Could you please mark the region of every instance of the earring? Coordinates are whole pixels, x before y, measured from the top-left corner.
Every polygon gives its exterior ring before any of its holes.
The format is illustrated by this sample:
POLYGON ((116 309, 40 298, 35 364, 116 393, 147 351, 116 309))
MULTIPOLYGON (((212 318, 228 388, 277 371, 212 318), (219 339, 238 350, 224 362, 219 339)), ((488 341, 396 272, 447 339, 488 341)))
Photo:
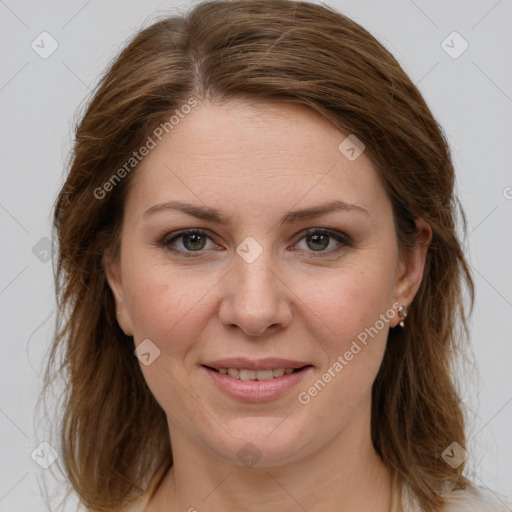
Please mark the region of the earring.
POLYGON ((404 321, 407 316, 407 306, 405 306, 401 305, 398 309, 398 313, 401 319, 399 324, 401 328, 404 328, 404 321))

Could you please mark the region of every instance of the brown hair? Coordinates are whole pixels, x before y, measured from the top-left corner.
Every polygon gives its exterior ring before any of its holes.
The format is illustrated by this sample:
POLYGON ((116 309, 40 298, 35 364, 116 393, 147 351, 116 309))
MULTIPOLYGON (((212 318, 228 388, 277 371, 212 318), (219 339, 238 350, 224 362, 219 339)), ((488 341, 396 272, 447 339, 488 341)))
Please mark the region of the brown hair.
POLYGON ((62 459, 68 480, 86 507, 100 511, 119 511, 143 492, 156 472, 173 464, 166 417, 147 386, 133 351, 133 342, 117 325, 112 297, 101 260, 107 250, 117 258, 124 200, 136 166, 98 198, 98 192, 144 143, 155 128, 193 97, 205 101, 239 99, 284 102, 306 106, 347 134, 354 134, 364 143, 392 202, 398 239, 403 255, 416 241, 415 219, 425 218, 433 232, 422 283, 410 309, 405 329, 391 329, 382 366, 373 385, 372 438, 375 448, 398 481, 409 485, 426 512, 439 510, 447 486, 464 488, 470 484, 462 474, 463 464, 454 470, 440 455, 454 441, 465 446, 464 423, 460 400, 450 375, 452 356, 467 328, 463 292, 464 281, 473 303, 473 282, 456 233, 456 218, 465 219, 454 193, 454 171, 445 137, 419 92, 390 53, 361 26, 326 6, 283 0, 242 0, 202 2, 185 15, 164 18, 136 34, 103 76, 78 125, 69 173, 56 202, 53 225, 59 242, 56 281, 58 312, 56 333, 46 372, 46 388, 59 376, 66 378, 60 434, 62 459))

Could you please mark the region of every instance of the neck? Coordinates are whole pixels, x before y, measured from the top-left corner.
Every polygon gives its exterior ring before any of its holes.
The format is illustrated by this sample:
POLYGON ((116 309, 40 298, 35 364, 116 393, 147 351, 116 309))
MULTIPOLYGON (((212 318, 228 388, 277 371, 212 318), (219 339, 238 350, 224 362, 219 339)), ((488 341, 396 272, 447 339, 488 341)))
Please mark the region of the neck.
POLYGON ((283 512, 302 510, 311 512, 364 510, 368 512, 388 512, 391 508, 391 474, 374 449, 370 438, 369 407, 365 414, 357 414, 346 427, 309 456, 282 465, 270 465, 258 464, 248 467, 228 461, 201 446, 177 428, 170 428, 172 443, 174 464, 152 499, 148 510, 186 510, 202 512, 208 510, 250 510, 254 512, 268 511, 269 504, 283 512))

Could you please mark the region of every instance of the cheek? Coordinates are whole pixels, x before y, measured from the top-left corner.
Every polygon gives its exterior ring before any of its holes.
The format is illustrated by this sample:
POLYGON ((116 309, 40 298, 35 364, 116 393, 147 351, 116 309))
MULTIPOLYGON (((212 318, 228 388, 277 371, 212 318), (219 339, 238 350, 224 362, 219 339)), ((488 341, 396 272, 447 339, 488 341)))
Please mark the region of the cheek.
POLYGON ((381 365, 386 345, 390 320, 394 314, 391 299, 392 280, 388 274, 378 271, 379 266, 373 267, 367 266, 365 271, 356 270, 345 273, 336 280, 326 293, 317 293, 311 297, 310 308, 318 313, 316 322, 319 328, 324 324, 329 326, 321 331, 327 335, 316 338, 315 343, 323 349, 322 363, 318 373, 308 382, 304 382, 296 396, 297 406, 312 424, 312 430, 323 431, 325 436, 335 435, 340 429, 347 424, 363 403, 367 403, 370 398, 373 383, 381 365))
POLYGON ((189 339, 186 334, 191 325, 191 317, 197 323, 197 312, 202 310, 206 292, 215 286, 215 276, 208 272, 199 272, 170 264, 162 249, 143 249, 128 240, 124 247, 122 265, 124 286, 135 340, 138 344, 144 339, 148 338, 158 345, 163 345, 164 340, 172 338, 173 348, 177 349, 189 339))
POLYGON ((199 347, 197 343, 209 319, 213 313, 206 291, 214 292, 215 278, 207 273, 187 273, 159 264, 155 264, 147 261, 143 264, 134 261, 132 267, 126 266, 126 274, 130 276, 126 282, 130 299, 129 306, 133 329, 135 345, 139 345, 144 340, 149 339, 160 351, 158 357, 148 366, 140 364, 145 379, 154 396, 164 410, 173 417, 176 424, 186 423, 186 418, 197 415, 196 404, 201 401, 200 393, 189 382, 194 373, 199 347))
MULTIPOLYGON (((294 310, 294 318, 288 330, 292 331, 298 326, 311 329, 310 334, 315 338, 315 331, 322 334, 321 339, 315 339, 330 355, 341 352, 362 332, 374 325, 379 316, 391 308, 392 272, 388 272, 389 265, 383 264, 382 251, 379 255, 368 252, 362 254, 336 269, 311 269, 307 272, 288 272, 282 278, 294 293, 282 300, 291 300, 294 310)), ((176 354, 187 349, 207 326, 222 300, 221 292, 223 272, 212 271, 197 271, 154 262, 147 254, 133 251, 127 257, 124 265, 129 308, 136 344, 148 338, 168 352, 176 354)))
POLYGON ((332 357, 333 352, 343 350, 350 345, 352 341, 358 338, 364 338, 364 333, 378 322, 377 326, 379 331, 383 331, 383 337, 385 341, 389 321, 393 316, 392 304, 394 277, 394 273, 388 270, 388 266, 378 262, 371 258, 366 258, 363 264, 354 265, 340 270, 336 275, 314 282, 310 281, 309 296, 305 287, 300 295, 308 298, 305 302, 321 323, 327 327, 326 331, 327 335, 324 342, 332 357), (384 315, 384 325, 382 325, 382 315, 384 315))

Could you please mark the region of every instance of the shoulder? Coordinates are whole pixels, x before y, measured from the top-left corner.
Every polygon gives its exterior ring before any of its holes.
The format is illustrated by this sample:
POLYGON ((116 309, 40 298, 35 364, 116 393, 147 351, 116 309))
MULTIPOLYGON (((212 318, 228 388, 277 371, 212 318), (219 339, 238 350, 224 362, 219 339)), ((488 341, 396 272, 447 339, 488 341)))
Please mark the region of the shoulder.
POLYGON ((445 497, 446 503, 441 512, 512 512, 512 502, 504 496, 484 488, 477 486, 462 490, 456 490, 451 492, 445 497))
MULTIPOLYGON (((509 498, 482 487, 472 485, 465 489, 454 490, 444 495, 445 504, 438 512, 512 512, 512 502, 509 498)), ((407 512, 421 512, 421 509, 411 490, 408 486, 403 486, 400 504, 395 505, 394 511, 407 512)))

